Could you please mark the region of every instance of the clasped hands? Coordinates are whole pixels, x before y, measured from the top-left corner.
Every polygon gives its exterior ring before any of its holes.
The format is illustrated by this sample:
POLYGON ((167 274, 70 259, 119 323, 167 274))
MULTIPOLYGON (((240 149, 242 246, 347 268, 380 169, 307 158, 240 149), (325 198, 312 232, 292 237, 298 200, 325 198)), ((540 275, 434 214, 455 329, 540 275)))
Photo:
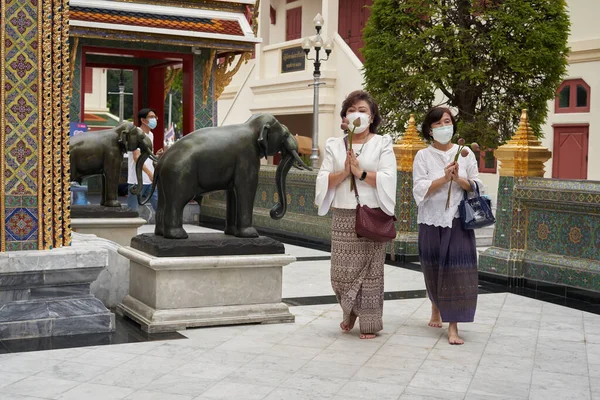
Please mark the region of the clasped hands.
POLYGON ((345 175, 347 178, 351 174, 356 177, 360 177, 364 171, 360 167, 358 160, 356 156, 352 150, 348 150, 344 169, 345 175))
POLYGON ((452 181, 452 180, 457 181, 459 178, 458 174, 458 170, 459 166, 457 162, 452 162, 445 167, 444 172, 444 178, 446 183, 452 181))

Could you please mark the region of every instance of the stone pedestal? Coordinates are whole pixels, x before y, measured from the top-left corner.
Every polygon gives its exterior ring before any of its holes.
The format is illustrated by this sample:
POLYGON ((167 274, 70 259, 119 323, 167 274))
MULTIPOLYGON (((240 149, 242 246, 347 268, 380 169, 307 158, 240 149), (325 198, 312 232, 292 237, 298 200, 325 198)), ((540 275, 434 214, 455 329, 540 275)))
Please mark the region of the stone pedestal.
POLYGON ((129 260, 118 253, 118 249, 122 246, 112 241, 89 234, 84 234, 72 232, 72 241, 73 245, 81 245, 93 247, 106 250, 108 254, 108 263, 107 267, 103 269, 96 280, 91 284, 90 289, 91 293, 103 303, 108 308, 115 308, 122 301, 129 291, 129 260))
POLYGON ((142 329, 150 333, 175 331, 191 327, 252 323, 267 323, 294 322, 294 317, 282 300, 282 267, 295 261, 295 257, 283 254, 284 250, 282 244, 270 238, 242 239, 221 234, 197 233, 184 240, 171 240, 149 234, 140 235, 132 240, 132 247, 121 247, 118 253, 130 259, 130 283, 129 294, 117 308, 117 312, 127 316, 140 323, 142 329))
POLYGON ((87 206, 72 206, 71 215, 71 226, 73 231, 84 234, 93 234, 99 237, 111 240, 123 246, 128 246, 132 238, 137 235, 139 227, 146 224, 146 220, 139 217, 138 212, 127 208, 110 207, 106 207, 95 205, 87 206))
POLYGON ((79 246, 43 251, 31 251, 9 252, 0 255, 0 340, 96 333, 113 332, 115 328, 114 315, 96 298, 90 294, 90 285, 107 265, 107 251, 92 247, 79 246))

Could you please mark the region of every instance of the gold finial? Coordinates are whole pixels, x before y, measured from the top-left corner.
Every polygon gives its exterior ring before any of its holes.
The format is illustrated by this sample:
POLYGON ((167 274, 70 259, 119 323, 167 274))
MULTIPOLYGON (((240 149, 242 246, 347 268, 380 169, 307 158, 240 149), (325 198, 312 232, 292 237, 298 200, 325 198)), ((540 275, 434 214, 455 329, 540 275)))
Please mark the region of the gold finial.
POLYGON ((520 119, 522 121, 528 121, 527 109, 522 109, 522 113, 520 119))
POLYGON ((501 161, 500 175, 505 176, 513 176, 518 177, 533 176, 544 177, 544 164, 551 156, 551 152, 546 148, 541 145, 541 141, 535 137, 529 123, 528 113, 528 109, 523 109, 520 117, 520 121, 517 130, 511 139, 507 141, 505 145, 501 146, 494 152, 497 159, 501 161))
POLYGON ((411 144, 416 141, 420 142, 422 141, 419 136, 416 126, 416 122, 414 116, 414 114, 410 114, 407 128, 404 134, 397 142, 397 144, 411 144))
POLYGON ((415 154, 419 150, 427 147, 424 141, 420 137, 416 127, 416 122, 413 114, 410 114, 406 131, 396 143, 394 146, 394 150, 397 161, 397 167, 399 171, 405 171, 409 172, 412 171, 412 166, 415 154))
POLYGON ((506 142, 511 144, 527 146, 540 146, 541 142, 534 135, 529 123, 528 110, 526 109, 522 109, 519 125, 516 132, 511 139, 506 142))

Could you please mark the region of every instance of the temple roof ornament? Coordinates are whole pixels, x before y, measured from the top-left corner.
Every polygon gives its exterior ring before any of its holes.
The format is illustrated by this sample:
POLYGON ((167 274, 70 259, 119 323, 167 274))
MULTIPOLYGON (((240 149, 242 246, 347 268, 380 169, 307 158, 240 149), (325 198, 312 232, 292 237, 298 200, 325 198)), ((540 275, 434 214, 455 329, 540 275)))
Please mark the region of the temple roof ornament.
POLYGON ((70 32, 71 36, 133 41, 160 42, 184 46, 218 47, 224 51, 233 50, 247 51, 253 49, 255 43, 260 43, 261 39, 257 39, 241 5, 236 13, 228 3, 224 5, 228 10, 220 10, 169 5, 161 5, 132 2, 101 0, 70 0, 70 32))
POLYGON ((521 114, 519 126, 516 132, 511 139, 494 151, 495 157, 501 162, 500 171, 500 176, 525 177, 544 177, 544 163, 551 158, 551 152, 545 147, 541 145, 541 141, 535 137, 529 123, 527 109, 523 109, 521 114))

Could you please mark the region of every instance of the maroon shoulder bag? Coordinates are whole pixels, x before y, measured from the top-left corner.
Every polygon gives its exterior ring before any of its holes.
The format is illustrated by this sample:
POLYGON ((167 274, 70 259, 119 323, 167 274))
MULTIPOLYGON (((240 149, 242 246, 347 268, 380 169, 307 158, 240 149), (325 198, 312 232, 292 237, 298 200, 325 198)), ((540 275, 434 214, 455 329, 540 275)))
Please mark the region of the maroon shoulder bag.
MULTIPOLYGON (((351 178, 354 183, 355 196, 357 201, 356 214, 356 223, 355 228, 356 234, 360 237, 364 237, 375 241, 386 242, 395 239, 396 233, 394 222, 396 221, 396 217, 387 215, 384 211, 379 208, 369 208, 371 207, 361 205, 355 180, 355 176, 351 173, 351 178)), ((343 140, 348 151, 347 137, 343 140)))

